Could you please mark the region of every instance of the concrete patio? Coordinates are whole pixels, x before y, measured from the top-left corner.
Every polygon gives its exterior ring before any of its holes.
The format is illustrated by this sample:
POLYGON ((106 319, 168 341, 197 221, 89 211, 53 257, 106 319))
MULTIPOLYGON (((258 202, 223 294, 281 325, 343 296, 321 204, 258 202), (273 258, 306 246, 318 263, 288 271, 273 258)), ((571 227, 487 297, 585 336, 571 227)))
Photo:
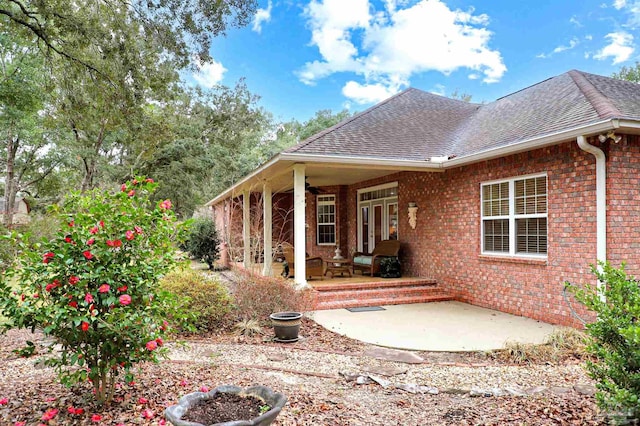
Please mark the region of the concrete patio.
POLYGON ((454 301, 383 306, 384 310, 359 312, 351 312, 346 309, 338 309, 315 311, 308 314, 314 321, 328 329, 354 339, 381 346, 401 349, 431 351, 482 351, 500 349, 508 342, 533 343, 543 343, 556 327, 546 323, 454 301))

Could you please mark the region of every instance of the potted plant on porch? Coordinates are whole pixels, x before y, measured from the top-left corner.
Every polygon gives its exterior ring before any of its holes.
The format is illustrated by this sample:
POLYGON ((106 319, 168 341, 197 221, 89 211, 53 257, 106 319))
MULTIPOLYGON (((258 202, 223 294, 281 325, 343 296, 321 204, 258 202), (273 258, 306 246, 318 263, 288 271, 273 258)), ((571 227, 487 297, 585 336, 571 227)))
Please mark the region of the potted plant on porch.
POLYGON ((271 424, 286 403, 287 399, 283 394, 275 392, 264 386, 255 386, 244 389, 236 386, 225 385, 217 387, 209 392, 196 392, 188 394, 182 397, 177 405, 170 406, 165 411, 165 418, 175 426, 213 426, 217 425, 234 426, 266 426, 271 424))

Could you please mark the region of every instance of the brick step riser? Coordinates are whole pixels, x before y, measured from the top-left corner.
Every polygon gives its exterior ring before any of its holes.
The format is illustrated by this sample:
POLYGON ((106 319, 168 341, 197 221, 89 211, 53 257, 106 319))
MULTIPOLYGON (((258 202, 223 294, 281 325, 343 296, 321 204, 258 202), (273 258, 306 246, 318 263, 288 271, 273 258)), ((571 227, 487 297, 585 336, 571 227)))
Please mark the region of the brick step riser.
POLYGON ((379 289, 386 288, 419 287, 428 287, 432 288, 437 287, 437 282, 430 280, 424 281, 416 281, 408 282, 404 281, 394 282, 381 282, 359 283, 348 283, 329 286, 320 286, 314 289, 320 293, 327 292, 357 290, 379 289))
POLYGON ((344 300, 320 303, 316 303, 314 307, 315 310, 322 310, 337 309, 351 307, 376 306, 392 305, 403 304, 424 303, 444 301, 454 300, 454 298, 448 295, 440 295, 442 296, 419 297, 393 298, 394 299, 382 298, 359 300, 344 300))
POLYGON ((321 292, 317 294, 317 299, 319 302, 328 301, 360 299, 385 298, 389 298, 394 299, 400 297, 421 297, 438 296, 447 295, 441 289, 437 288, 413 287, 407 287, 403 288, 381 289, 373 289, 354 291, 356 290, 328 292, 321 292))

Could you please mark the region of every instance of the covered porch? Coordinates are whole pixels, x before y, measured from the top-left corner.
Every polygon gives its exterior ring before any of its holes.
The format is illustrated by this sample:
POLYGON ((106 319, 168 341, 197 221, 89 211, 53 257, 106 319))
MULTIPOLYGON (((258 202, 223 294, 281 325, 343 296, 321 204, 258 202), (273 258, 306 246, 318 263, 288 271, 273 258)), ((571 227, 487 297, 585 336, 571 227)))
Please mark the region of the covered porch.
MULTIPOLYGON (((240 224, 234 235, 243 235, 236 245, 237 254, 231 259, 242 261, 245 268, 256 269, 256 263, 260 263, 262 276, 280 275, 282 265, 273 261, 277 258, 278 245, 284 242, 293 245, 295 269, 294 282, 298 288, 337 286, 337 276, 328 284, 307 274, 305 260, 309 256, 319 256, 326 261, 333 258, 335 250, 340 248, 345 258, 350 259, 355 252, 371 252, 378 242, 387 239, 398 239, 402 242, 402 232, 409 234, 409 223, 406 218, 407 205, 413 209, 415 226, 415 203, 407 202, 399 192, 397 179, 393 181, 394 177, 406 172, 440 172, 439 164, 420 161, 392 161, 340 157, 282 154, 208 203, 214 210, 218 229, 223 229, 228 241, 232 232, 228 225, 233 221, 226 216, 235 208, 241 215, 240 224), (222 215, 226 221, 220 226, 219 215, 214 209, 223 205, 224 211, 222 215), (282 199, 290 204, 290 210, 283 214, 282 199), (329 217, 326 224, 321 222, 321 217, 329 217), (321 212, 322 205, 328 206, 321 212)), ((361 281, 368 287, 374 288, 369 277, 350 279, 351 284, 361 281)))

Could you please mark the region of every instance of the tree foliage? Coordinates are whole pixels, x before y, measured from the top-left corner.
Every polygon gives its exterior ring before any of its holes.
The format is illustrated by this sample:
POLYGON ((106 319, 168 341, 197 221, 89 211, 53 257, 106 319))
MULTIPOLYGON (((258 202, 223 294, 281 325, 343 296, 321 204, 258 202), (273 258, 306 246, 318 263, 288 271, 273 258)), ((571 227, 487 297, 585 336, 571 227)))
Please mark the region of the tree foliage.
POLYGON ((628 66, 630 67, 625 66, 621 67, 619 71, 612 74, 613 78, 630 81, 636 83, 640 83, 640 62, 636 62, 635 66, 628 66))
POLYGON ((215 260, 219 258, 219 240, 215 223, 210 219, 197 219, 192 223, 183 248, 193 257, 206 263, 209 267, 209 269, 213 269, 215 260))

